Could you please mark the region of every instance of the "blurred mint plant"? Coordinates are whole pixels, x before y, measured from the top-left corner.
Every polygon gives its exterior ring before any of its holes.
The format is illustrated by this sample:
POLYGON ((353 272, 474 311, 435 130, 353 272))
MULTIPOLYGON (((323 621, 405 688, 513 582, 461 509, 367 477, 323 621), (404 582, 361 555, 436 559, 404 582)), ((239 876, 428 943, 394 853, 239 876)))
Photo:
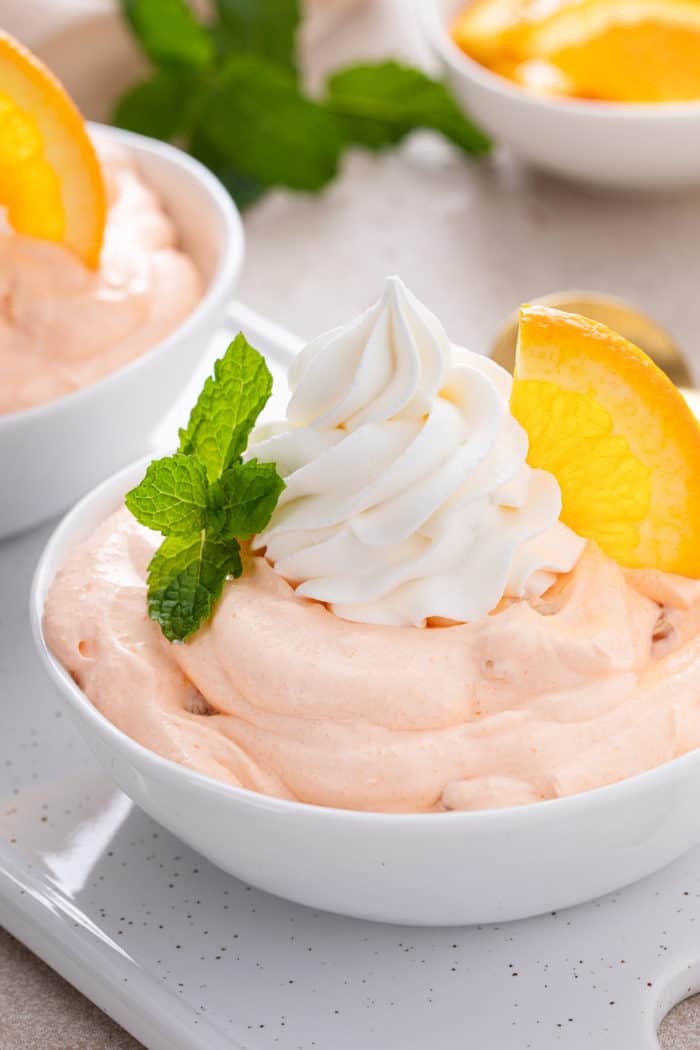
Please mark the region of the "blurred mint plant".
POLYGON ((304 191, 318 191, 336 176, 342 154, 350 144, 377 150, 397 144, 416 128, 437 131, 469 155, 487 153, 490 142, 462 113, 444 83, 399 62, 362 63, 339 69, 328 78, 321 98, 310 98, 301 84, 295 40, 301 17, 299 0, 215 0, 213 20, 200 22, 185 0, 121 0, 123 15, 153 67, 151 75, 127 91, 116 104, 113 121, 118 126, 181 145, 215 172, 241 207, 251 204, 267 189, 276 185, 304 191))

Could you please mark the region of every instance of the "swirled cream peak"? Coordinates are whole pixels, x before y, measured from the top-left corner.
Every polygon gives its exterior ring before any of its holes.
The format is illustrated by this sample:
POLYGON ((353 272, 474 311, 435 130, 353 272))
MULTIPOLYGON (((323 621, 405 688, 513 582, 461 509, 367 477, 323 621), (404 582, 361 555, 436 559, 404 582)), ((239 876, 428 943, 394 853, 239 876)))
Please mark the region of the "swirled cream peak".
POLYGON ((487 616, 504 597, 536 597, 549 588, 557 574, 571 571, 583 548, 583 541, 560 522, 561 494, 554 476, 526 465, 527 435, 509 412, 510 375, 493 362, 451 344, 440 322, 395 277, 390 277, 381 299, 359 318, 312 341, 292 364, 287 425, 250 450, 258 459, 275 462, 287 485, 268 528, 254 540, 280 575, 296 586, 297 595, 328 604, 340 618, 368 623, 423 626, 428 620, 471 621, 487 616))

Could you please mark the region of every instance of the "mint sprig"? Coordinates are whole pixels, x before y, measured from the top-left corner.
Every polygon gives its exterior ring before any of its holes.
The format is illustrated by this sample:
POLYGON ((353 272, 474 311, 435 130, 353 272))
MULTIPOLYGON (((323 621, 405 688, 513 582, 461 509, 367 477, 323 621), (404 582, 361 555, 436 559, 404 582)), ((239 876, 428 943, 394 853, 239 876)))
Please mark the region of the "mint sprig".
POLYGON ((436 130, 466 153, 480 154, 489 150, 489 141, 480 131, 465 119, 445 84, 430 77, 420 70, 392 61, 381 63, 365 63, 339 70, 330 76, 327 83, 327 105, 341 123, 347 138, 372 150, 399 143, 405 136, 417 128, 436 130))
POLYGON ((125 17, 148 57, 156 66, 206 69, 213 59, 215 51, 214 44, 208 31, 198 20, 185 0, 122 0, 122 9, 125 17))
POLYGON ((114 114, 114 121, 117 125, 137 131, 141 134, 168 141, 175 139, 190 123, 189 117, 199 97, 199 79, 197 74, 187 70, 174 70, 165 68, 157 71, 149 78, 140 82, 123 94, 117 104, 114 114))
POLYGON ((239 52, 256 54, 296 73, 296 36, 301 16, 300 0, 216 0, 218 19, 213 28, 213 33, 222 53, 231 54, 239 52))
POLYGON ((273 464, 241 460, 252 430, 272 391, 272 377, 262 357, 240 333, 215 365, 213 377, 208 378, 191 413, 187 427, 180 431, 180 449, 174 454, 151 462, 141 483, 126 495, 126 506, 140 523, 165 536, 148 567, 148 611, 170 641, 185 641, 209 618, 228 578, 239 578, 243 570, 239 543, 266 528, 285 485, 273 464))
POLYGON ((467 155, 481 155, 489 149, 489 141, 462 112, 446 84, 420 70, 395 61, 356 64, 332 73, 318 98, 305 91, 299 69, 296 42, 300 19, 300 0, 215 0, 211 19, 199 21, 185 0, 121 0, 124 17, 153 66, 152 75, 126 92, 114 111, 115 124, 184 146, 217 174, 241 207, 249 205, 270 187, 283 186, 302 191, 318 191, 337 175, 345 149, 356 144, 373 150, 394 146, 415 129, 430 129, 444 136, 467 155))
POLYGON ((344 143, 342 130, 331 112, 303 94, 289 71, 255 55, 241 55, 224 62, 208 92, 201 118, 191 140, 190 149, 200 160, 207 161, 212 146, 228 167, 239 174, 256 179, 263 187, 286 186, 294 189, 312 191, 320 189, 336 175, 344 143))
POLYGON ((247 446, 249 436, 272 391, 272 377, 263 357, 249 345, 243 334, 239 333, 222 358, 215 362, 213 376, 207 379, 192 411, 186 428, 180 430, 180 451, 186 455, 193 455, 205 468, 210 482, 216 481, 227 468, 237 461, 247 446))
POLYGON ((212 538, 205 531, 191 537, 167 536, 149 564, 148 587, 148 615, 159 624, 168 641, 184 641, 209 619, 227 578, 239 578, 242 573, 240 547, 236 541, 228 542, 212 538))

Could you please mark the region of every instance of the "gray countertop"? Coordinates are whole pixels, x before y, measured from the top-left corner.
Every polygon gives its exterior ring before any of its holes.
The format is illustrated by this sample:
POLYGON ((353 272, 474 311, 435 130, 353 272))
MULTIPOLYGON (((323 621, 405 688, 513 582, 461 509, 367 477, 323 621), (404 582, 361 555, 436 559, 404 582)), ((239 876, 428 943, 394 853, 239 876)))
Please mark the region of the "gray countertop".
MULTIPOLYGON (((359 153, 348 158, 342 177, 319 199, 274 193, 246 217, 248 255, 239 295, 245 302, 307 337, 349 318, 378 296, 384 274, 398 271, 414 291, 442 318, 452 338, 476 349, 485 349, 499 320, 521 301, 564 287, 595 288, 631 298, 667 324, 700 365, 700 303, 694 274, 700 234, 700 191, 653 198, 594 193, 524 171, 505 156, 473 166, 438 142, 419 136, 400 152, 376 157, 359 153)), ((0 935, 0 1050, 128 1050, 139 1045, 8 935, 0 935)), ((310 76, 317 81, 324 69, 361 54, 414 53, 421 48, 407 4, 397 0, 376 0, 362 8, 311 63, 310 76)), ((677 1007, 662 1025, 662 1050, 696 1050, 700 1045, 700 997, 677 1007)))

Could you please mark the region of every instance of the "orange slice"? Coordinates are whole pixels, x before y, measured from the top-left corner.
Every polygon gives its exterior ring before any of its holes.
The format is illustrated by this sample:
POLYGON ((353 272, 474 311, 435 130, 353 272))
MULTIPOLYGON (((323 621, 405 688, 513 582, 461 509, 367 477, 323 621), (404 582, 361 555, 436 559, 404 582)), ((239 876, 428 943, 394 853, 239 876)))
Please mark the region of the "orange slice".
POLYGON ((80 113, 55 77, 29 52, 8 34, 0 32, 0 206, 5 206, 10 225, 18 233, 62 244, 91 268, 97 268, 103 239, 106 209, 105 190, 100 166, 80 113))
POLYGON ((464 50, 491 69, 534 89, 610 101, 676 101, 700 98, 700 5, 697 0, 478 0, 464 11, 453 27, 454 39, 464 50))
POLYGON ((571 92, 580 96, 620 102, 684 101, 700 98, 700 4, 695 0, 585 0, 579 7, 570 5, 532 29, 527 47, 535 54, 545 58, 571 86, 571 92))
POLYGON ((610 556, 626 567, 651 567, 700 579, 700 426, 677 388, 642 351, 605 326, 583 317, 536 305, 523 307, 511 409, 530 436, 529 464, 552 472, 559 482, 563 499, 562 520, 579 534, 594 541, 610 556))
POLYGON ((523 56, 523 40, 528 24, 537 15, 533 10, 533 0, 472 0, 454 21, 451 30, 453 39, 462 49, 480 62, 490 65, 507 57, 517 59, 523 56))

